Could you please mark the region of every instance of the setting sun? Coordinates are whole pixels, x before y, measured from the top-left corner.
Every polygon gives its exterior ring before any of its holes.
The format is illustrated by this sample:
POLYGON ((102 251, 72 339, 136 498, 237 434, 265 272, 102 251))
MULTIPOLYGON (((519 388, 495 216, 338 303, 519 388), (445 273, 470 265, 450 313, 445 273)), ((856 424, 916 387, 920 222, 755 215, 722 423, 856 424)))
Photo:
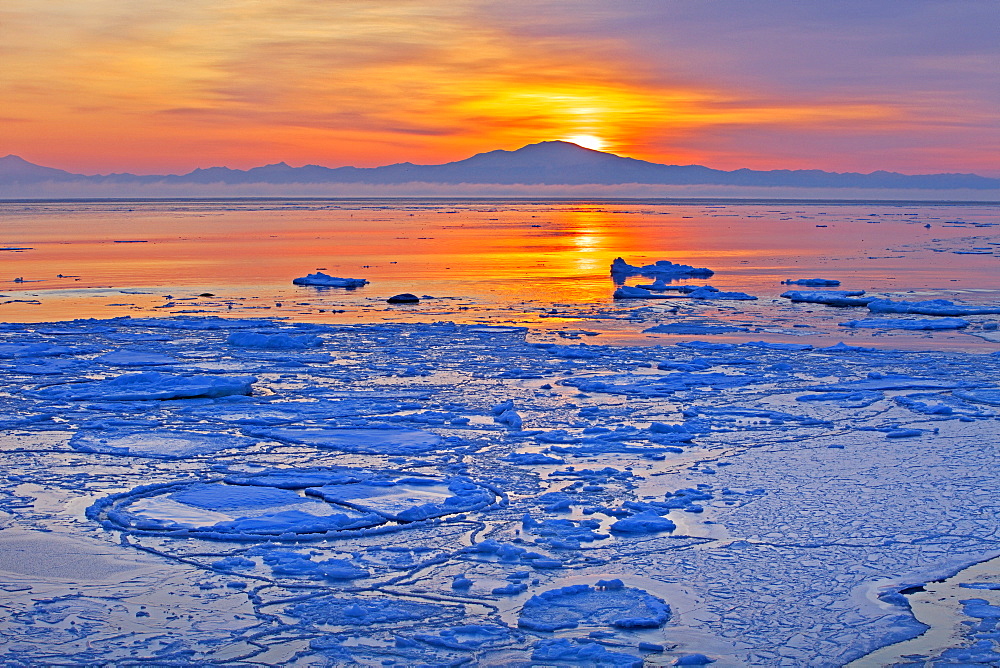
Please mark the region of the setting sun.
POLYGON ((585 148, 596 150, 603 150, 607 143, 601 138, 593 135, 580 134, 576 135, 566 136, 565 141, 571 142, 585 148))

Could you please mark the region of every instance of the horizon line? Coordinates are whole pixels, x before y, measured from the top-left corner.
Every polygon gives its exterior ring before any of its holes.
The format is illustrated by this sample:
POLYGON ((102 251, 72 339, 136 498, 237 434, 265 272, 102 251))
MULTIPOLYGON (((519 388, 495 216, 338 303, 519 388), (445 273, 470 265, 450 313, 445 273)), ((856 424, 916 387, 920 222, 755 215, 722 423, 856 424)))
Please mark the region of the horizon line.
POLYGON ((262 164, 247 168, 235 168, 217 164, 206 167, 196 167, 184 173, 155 173, 143 174, 126 171, 88 174, 70 172, 60 167, 54 167, 33 162, 20 155, 12 153, 2 156, 0 160, 14 158, 33 166, 60 170, 76 176, 91 177, 129 176, 154 177, 186 176, 202 171, 221 169, 244 173, 257 169, 284 166, 290 169, 302 169, 310 167, 332 170, 343 169, 372 170, 401 165, 411 165, 417 167, 431 167, 447 165, 496 152, 515 153, 526 148, 548 144, 563 144, 584 151, 652 165, 675 167, 699 167, 729 174, 742 171, 763 173, 778 172, 817 172, 826 174, 871 176, 878 174, 892 174, 904 176, 972 176, 989 179, 996 179, 1000 177, 985 176, 974 172, 946 172, 908 173, 879 169, 870 172, 848 171, 831 171, 819 168, 790 168, 756 169, 745 167, 733 169, 721 169, 697 163, 681 164, 656 162, 587 147, 567 140, 553 139, 528 143, 514 149, 492 149, 475 153, 464 158, 440 163, 415 163, 408 161, 395 162, 371 167, 358 167, 354 165, 342 165, 335 167, 313 163, 305 163, 295 167, 284 160, 262 164))

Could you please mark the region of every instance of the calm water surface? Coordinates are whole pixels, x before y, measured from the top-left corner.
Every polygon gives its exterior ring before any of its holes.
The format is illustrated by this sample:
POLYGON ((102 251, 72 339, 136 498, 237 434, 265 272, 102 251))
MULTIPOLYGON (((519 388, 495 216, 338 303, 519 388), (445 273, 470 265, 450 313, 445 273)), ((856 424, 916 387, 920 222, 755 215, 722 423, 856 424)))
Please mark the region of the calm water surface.
POLYGON ((640 331, 654 324, 681 319, 742 324, 751 331, 724 340, 820 341, 862 339, 903 348, 944 347, 978 349, 990 346, 989 316, 979 317, 966 333, 847 332, 838 322, 867 317, 867 310, 791 304, 780 297, 783 279, 820 277, 842 280, 842 288, 907 299, 945 298, 980 303, 1000 303, 1000 205, 852 202, 608 200, 474 200, 398 199, 388 200, 224 200, 7 202, 0 204, 0 320, 34 322, 89 317, 169 315, 186 313, 278 317, 319 322, 443 320, 521 324, 546 332, 585 330, 602 334, 588 342, 635 339, 672 340, 672 336, 644 337, 640 331), (664 259, 713 269, 715 277, 689 282, 758 295, 758 302, 614 301, 608 265, 620 255, 633 265, 664 259), (334 276, 366 278, 371 284, 354 291, 291 286, 292 279, 320 269, 334 276), (383 300, 400 291, 432 296, 416 306, 391 307, 383 300))

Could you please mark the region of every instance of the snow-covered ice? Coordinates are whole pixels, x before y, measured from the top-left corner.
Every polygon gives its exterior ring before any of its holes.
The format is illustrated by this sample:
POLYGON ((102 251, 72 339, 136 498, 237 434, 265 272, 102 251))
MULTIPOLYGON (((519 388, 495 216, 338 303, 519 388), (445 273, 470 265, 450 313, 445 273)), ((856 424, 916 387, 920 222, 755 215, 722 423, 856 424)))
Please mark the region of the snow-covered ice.
POLYGON ((293 279, 293 284, 298 285, 324 287, 351 288, 361 287, 368 284, 367 279, 334 277, 319 271, 306 276, 293 279))
POLYGON ((715 272, 706 268, 699 268, 666 260, 660 260, 648 265, 640 266, 629 265, 623 258, 618 257, 613 262, 610 269, 612 276, 624 278, 630 276, 642 275, 651 277, 680 278, 694 277, 703 278, 712 276, 715 272))
POLYGON ((789 285, 794 285, 818 287, 835 287, 840 285, 841 281, 833 279, 811 278, 813 279, 789 279, 782 281, 782 284, 789 285))
POLYGON ((949 318, 925 319, 899 318, 871 318, 841 322, 841 326, 852 328, 880 329, 927 330, 952 330, 966 328, 971 324, 968 320, 948 317, 949 318))
POLYGON ((751 301, 758 298, 743 292, 731 291, 722 291, 710 285, 700 286, 678 286, 674 289, 681 295, 666 295, 661 292, 668 289, 653 285, 645 287, 624 285, 618 287, 613 294, 614 299, 655 299, 682 298, 697 300, 738 300, 751 301))
POLYGON ((847 291, 843 290, 822 290, 804 291, 794 290, 785 292, 780 295, 794 302, 818 303, 833 306, 865 306, 877 298, 874 297, 864 297, 866 291, 862 290, 847 291))
POLYGON ((1000 314, 1000 306, 977 306, 957 304, 949 300, 938 299, 912 302, 904 301, 895 301, 888 299, 876 299, 867 304, 870 311, 877 313, 899 313, 944 316, 960 316, 994 314, 1000 314))

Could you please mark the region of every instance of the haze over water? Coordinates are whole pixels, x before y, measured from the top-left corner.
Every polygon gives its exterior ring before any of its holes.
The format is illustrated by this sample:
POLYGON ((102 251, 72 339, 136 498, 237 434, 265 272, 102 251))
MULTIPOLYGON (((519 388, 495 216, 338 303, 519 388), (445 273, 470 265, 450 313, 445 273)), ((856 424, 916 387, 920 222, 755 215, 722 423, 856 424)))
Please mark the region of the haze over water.
MULTIPOLYGON (((50 321, 84 317, 143 316, 191 313, 286 318, 316 322, 405 321, 506 322, 544 328, 577 328, 604 333, 595 342, 634 338, 650 325, 689 317, 717 319, 751 326, 741 340, 870 337, 869 333, 845 332, 838 322, 867 316, 867 310, 791 304, 777 296, 786 289, 781 280, 818 277, 842 280, 841 289, 861 289, 899 299, 945 298, 976 303, 1000 302, 998 262, 1000 206, 993 204, 753 201, 382 199, 222 200, 10 202, 0 205, 3 227, 0 286, 6 321, 50 321), (609 263, 619 255, 636 266, 663 259, 715 270, 711 279, 680 282, 746 292, 759 298, 757 302, 613 301, 609 263), (320 269, 329 275, 369 279, 370 284, 356 291, 292 286, 291 280, 320 269), (391 307, 383 300, 399 291, 433 296, 412 307, 391 307)), ((893 334, 891 346, 909 348, 982 348, 983 339, 965 334, 893 334)))

